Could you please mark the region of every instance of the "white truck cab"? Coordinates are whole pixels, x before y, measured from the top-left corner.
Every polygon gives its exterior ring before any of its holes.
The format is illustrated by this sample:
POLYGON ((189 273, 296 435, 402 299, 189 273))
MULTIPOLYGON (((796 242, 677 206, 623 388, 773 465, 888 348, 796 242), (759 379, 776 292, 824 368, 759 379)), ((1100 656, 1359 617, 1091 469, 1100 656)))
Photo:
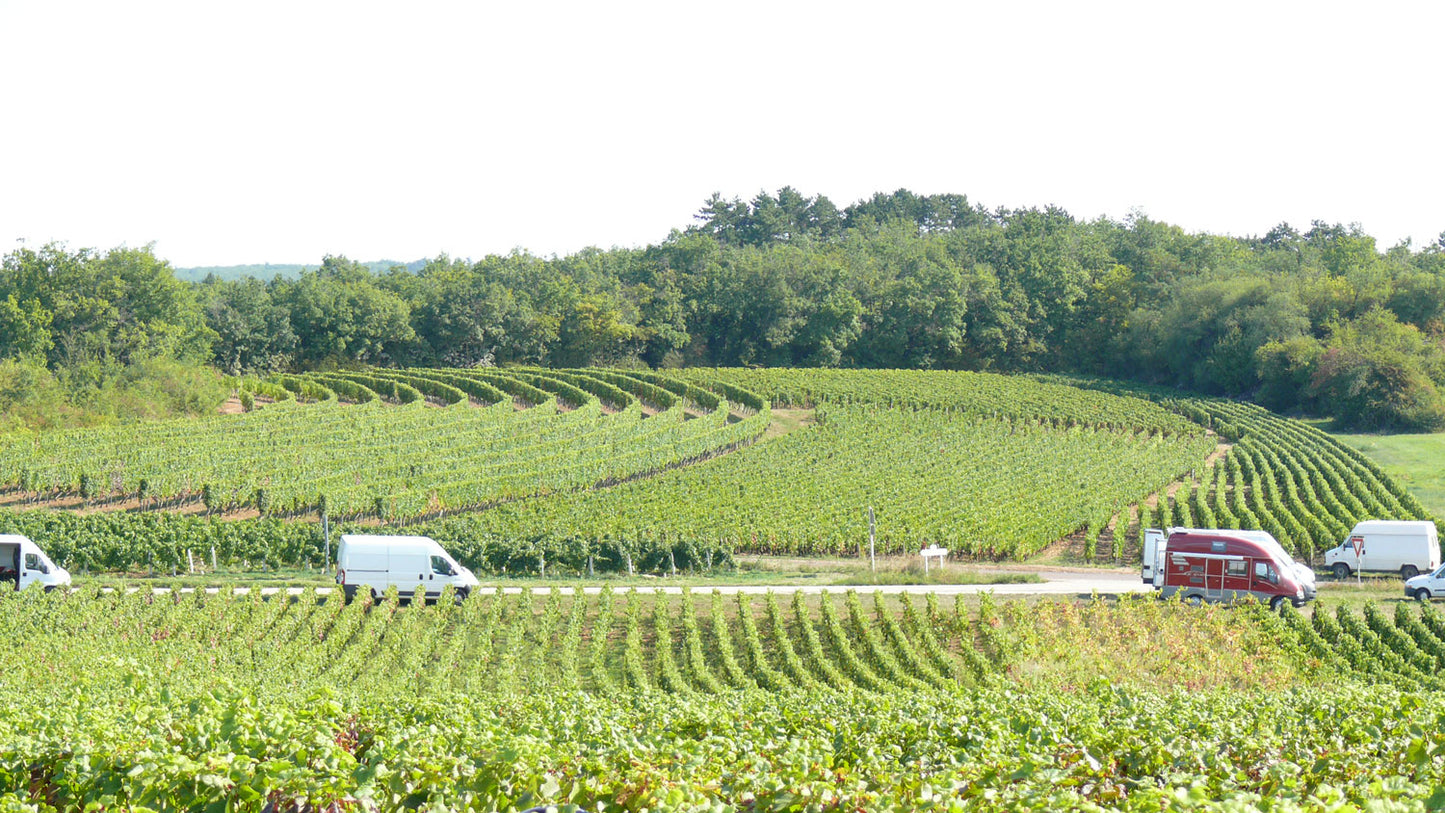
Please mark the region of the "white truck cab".
POLYGON ((71 584, 71 576, 67 570, 54 564, 36 544, 27 537, 18 535, 0 535, 0 582, 10 582, 15 589, 23 589, 33 584, 50 590, 71 584))
POLYGON ((462 566, 436 542, 428 537, 416 536, 347 534, 341 536, 338 549, 336 583, 341 586, 348 600, 363 589, 378 598, 394 585, 402 596, 412 595, 418 586, 423 586, 428 596, 438 596, 448 584, 453 585, 457 595, 464 597, 480 583, 470 570, 462 566))

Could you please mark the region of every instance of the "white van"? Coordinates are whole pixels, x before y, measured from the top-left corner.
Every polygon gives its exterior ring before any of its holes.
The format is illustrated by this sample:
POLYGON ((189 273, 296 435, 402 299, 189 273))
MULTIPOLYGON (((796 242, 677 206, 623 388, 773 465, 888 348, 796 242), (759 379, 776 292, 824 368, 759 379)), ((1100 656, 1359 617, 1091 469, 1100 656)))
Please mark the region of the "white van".
POLYGON ((67 570, 54 564, 40 548, 28 538, 20 535, 0 535, 0 583, 9 582, 18 590, 34 584, 41 585, 46 591, 71 584, 71 576, 67 570))
POLYGON ((453 585, 458 596, 464 597, 480 583, 470 570, 460 565, 432 538, 417 536, 364 535, 341 535, 338 551, 336 583, 341 585, 348 601, 363 588, 379 599, 389 587, 395 586, 403 597, 410 595, 422 584, 428 596, 438 596, 448 584, 453 585))
POLYGON ((1336 578, 1346 578, 1356 571, 1397 572, 1407 581, 1420 573, 1434 571, 1442 564, 1436 525, 1430 521, 1401 521, 1369 520, 1358 523, 1339 547, 1329 549, 1324 553, 1325 563, 1336 578))

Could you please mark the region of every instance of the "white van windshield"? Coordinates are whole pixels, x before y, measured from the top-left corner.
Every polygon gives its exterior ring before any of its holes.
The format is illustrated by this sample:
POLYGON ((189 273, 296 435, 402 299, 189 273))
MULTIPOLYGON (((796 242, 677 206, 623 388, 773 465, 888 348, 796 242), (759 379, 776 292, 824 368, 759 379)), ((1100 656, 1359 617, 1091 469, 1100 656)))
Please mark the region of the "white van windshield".
POLYGON ((457 575, 456 571, 448 560, 443 557, 434 555, 430 557, 432 570, 434 574, 439 575, 450 576, 457 575))

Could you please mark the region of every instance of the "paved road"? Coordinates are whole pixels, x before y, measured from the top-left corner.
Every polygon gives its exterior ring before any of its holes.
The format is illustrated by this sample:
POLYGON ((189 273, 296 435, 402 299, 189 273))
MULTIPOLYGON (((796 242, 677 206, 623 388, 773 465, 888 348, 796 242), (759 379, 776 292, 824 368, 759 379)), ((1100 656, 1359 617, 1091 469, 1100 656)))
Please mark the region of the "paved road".
MULTIPOLYGON (((693 586, 693 592, 704 593, 715 590, 725 594, 764 594, 770 590, 781 595, 800 591, 806 594, 816 594, 825 591, 839 593, 854 590, 860 593, 935 593, 941 595, 971 594, 990 591, 998 595, 1069 595, 1088 596, 1095 592, 1104 595, 1144 592, 1150 589, 1132 572, 1075 570, 1071 571, 1042 571, 1037 574, 1045 580, 1040 583, 973 585, 857 585, 851 586, 825 585, 737 585, 693 586)), ((661 591, 667 594, 681 594, 683 587, 662 583, 655 585, 613 586, 614 592, 637 591, 648 592, 661 591)), ((517 594, 528 588, 537 594, 548 594, 551 586, 530 587, 509 586, 502 588, 506 594, 517 594)), ((263 595, 274 595, 284 591, 291 595, 299 595, 304 589, 296 587, 286 588, 261 588, 263 595)), ((601 586, 582 587, 584 593, 594 595, 601 592, 601 586)), ((328 595, 337 588, 321 587, 316 589, 319 595, 328 595)), ((570 594, 577 589, 570 586, 560 586, 561 593, 570 594)), ((237 587, 234 592, 247 594, 251 588, 237 587)), ((212 595, 224 588, 203 588, 212 595)), ((166 592, 171 588, 155 587, 156 592, 166 592)), ((183 593, 194 592, 195 588, 181 588, 183 593)), ((126 590, 132 592, 142 588, 133 587, 126 590)))

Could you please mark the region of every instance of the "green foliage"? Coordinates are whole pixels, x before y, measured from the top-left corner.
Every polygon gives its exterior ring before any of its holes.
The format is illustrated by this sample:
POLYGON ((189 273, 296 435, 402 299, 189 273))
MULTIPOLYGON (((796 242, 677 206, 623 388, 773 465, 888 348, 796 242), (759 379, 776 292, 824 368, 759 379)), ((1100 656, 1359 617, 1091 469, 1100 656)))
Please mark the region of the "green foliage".
POLYGON ((1375 308, 1360 318, 1334 327, 1315 370, 1311 390, 1316 402, 1337 418, 1342 428, 1436 431, 1445 427, 1445 400, 1440 393, 1440 384, 1445 381, 1445 354, 1438 344, 1415 327, 1398 321, 1393 313, 1375 308))
POLYGON ((946 620, 929 594, 927 611, 875 597, 869 612, 852 593, 811 606, 795 598, 790 622, 770 596, 765 633, 742 593, 730 618, 719 593, 707 597, 709 640, 742 642, 741 647, 703 645, 694 596, 627 595, 618 635, 612 591, 594 597, 491 592, 431 604, 390 591, 381 602, 221 594, 107 593, 89 589, 76 593, 0 592, 0 629, 45 657, 13 658, 0 691, 0 795, 8 809, 252 809, 285 807, 504 810, 551 804, 562 810, 847 808, 885 811, 1031 809, 1311 809, 1421 805, 1440 783, 1445 736, 1431 723, 1445 713, 1437 675, 1445 623, 1431 607, 1318 611, 1310 621, 1288 606, 1279 617, 1259 606, 1192 608, 1160 601, 998 603, 985 593, 977 612, 946 620))
POLYGON ((933 542, 972 555, 1009 557, 1025 555, 1112 511, 1116 504, 1136 502, 1197 465, 1215 444, 1201 435, 1165 436, 1139 432, 1004 421, 938 410, 885 409, 859 405, 821 408, 817 425, 702 464, 603 490, 531 499, 443 522, 472 531, 451 533, 452 537, 525 537, 549 528, 556 537, 572 531, 601 540, 671 537, 723 542, 740 550, 784 554, 854 555, 867 536, 860 512, 871 503, 877 511, 879 552, 912 552, 933 542))
POLYGON ((0 432, 31 430, 47 431, 78 426, 129 425, 138 422, 213 414, 228 392, 228 385, 212 370, 199 364, 156 358, 125 365, 110 361, 93 361, 53 371, 34 359, 0 360, 0 432))
POLYGON ((215 334, 207 325, 191 287, 177 280, 168 263, 155 257, 150 246, 141 249, 115 248, 101 255, 86 248, 73 252, 54 242, 39 249, 19 248, 4 256, 0 264, 0 359, 25 355, 43 357, 52 370, 93 362, 129 363, 146 359, 167 358, 197 361, 208 359, 215 334))
MULTIPOLYGON (((531 368, 513 371, 422 370, 281 377, 310 403, 279 401, 245 414, 35 437, 0 447, 0 479, 33 501, 77 495, 103 507, 139 496, 147 510, 196 506, 217 513, 254 508, 270 516, 316 518, 323 502, 335 530, 377 517, 392 527, 437 538, 467 566, 484 573, 569 575, 602 572, 667 573, 729 566, 734 551, 855 556, 866 538, 861 509, 876 508, 879 551, 904 554, 935 543, 967 556, 1018 558, 1081 529, 1091 555, 1124 556, 1123 528, 1115 528, 1112 550, 1096 547, 1110 521, 1192 471, 1196 476, 1148 516, 1149 524, 1262 528, 1301 555, 1335 545, 1358 519, 1430 517, 1417 500, 1364 457, 1309 426, 1234 402, 1203 399, 1148 401, 1018 377, 961 373, 704 369, 673 375, 531 368), (772 412, 751 387, 779 399, 818 405, 808 426, 740 449, 767 427, 772 412), (419 393, 410 405, 341 405, 327 385, 375 392, 358 381, 419 393), (1202 433, 1202 423, 1234 440, 1234 447, 1211 469, 1202 463, 1219 438, 1202 433), (544 406, 519 410, 509 392, 527 392, 544 406), (487 407, 470 406, 487 393, 502 399, 487 407), (448 393, 469 401, 438 409, 448 393), (579 405, 559 412, 557 397, 579 405), (696 416, 707 397, 716 408, 696 416)), ((220 562, 303 567, 326 559, 314 522, 213 522, 190 517, 106 511, 90 517, 18 512, 0 517, 0 529, 31 535, 65 566, 93 570, 163 569, 216 546, 220 562)), ((291 393, 243 379, 243 391, 291 393)))
POLYGON ((553 367, 723 365, 1061 371, 1126 378, 1234 397, 1258 395, 1272 409, 1336 415, 1352 426, 1440 426, 1445 412, 1445 374, 1434 346, 1445 331, 1445 266, 1439 246, 1380 248, 1358 228, 1315 222, 1303 233, 1283 223, 1260 238, 1194 234, 1141 216, 1083 221, 1056 207, 989 210, 959 195, 879 194, 845 207, 787 187, 744 201, 713 197, 703 205, 696 224, 646 248, 591 249, 546 259, 520 252, 463 262, 443 255, 403 267, 327 256, 317 269, 253 279, 183 283, 147 248, 73 252, 56 245, 6 254, 0 274, 0 358, 35 358, 55 372, 98 362, 125 365, 145 358, 209 359, 226 374, 293 372, 360 364, 450 366, 545 364, 553 367))
MULTIPOLYGON (((407 519, 493 505, 525 497, 607 485, 691 461, 755 438, 770 422, 765 403, 737 388, 728 390, 731 398, 747 399, 754 414, 732 423, 727 401, 705 416, 691 419, 676 400, 664 411, 647 416, 633 397, 609 383, 580 374, 513 373, 528 390, 538 383, 553 388, 574 408, 560 413, 553 402, 521 412, 500 401, 495 408, 471 409, 467 392, 425 373, 340 373, 324 376, 278 376, 277 381, 297 399, 239 415, 215 416, 207 420, 138 424, 78 434, 48 433, 29 443, 0 447, 0 480, 15 484, 25 471, 28 491, 72 492, 82 471, 104 478, 97 492, 115 498, 134 491, 139 480, 146 479, 154 496, 179 503, 194 502, 208 486, 217 508, 234 509, 250 504, 263 488, 271 510, 292 514, 309 513, 323 494, 335 518, 357 518, 377 510, 388 518, 407 519), (406 407, 338 405, 336 391, 362 402, 368 392, 406 407), (606 394, 617 413, 605 410, 598 396, 570 384, 569 379, 606 394), (423 408, 426 399, 459 407, 447 410, 423 408)), ((478 381, 491 391, 497 373, 478 381)), ((467 371, 454 371, 453 380, 465 380, 467 371)))

